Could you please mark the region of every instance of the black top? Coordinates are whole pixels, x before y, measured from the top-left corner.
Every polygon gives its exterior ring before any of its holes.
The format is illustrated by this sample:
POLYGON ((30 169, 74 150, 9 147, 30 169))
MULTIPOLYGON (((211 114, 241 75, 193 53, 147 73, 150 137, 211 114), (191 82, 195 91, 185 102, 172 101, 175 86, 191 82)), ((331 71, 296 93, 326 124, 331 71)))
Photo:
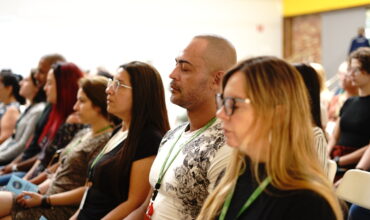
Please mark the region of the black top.
POLYGON ((41 150, 40 146, 38 144, 38 140, 49 118, 49 115, 52 109, 52 105, 49 103, 47 103, 41 115, 39 120, 37 122, 33 135, 31 143, 28 145, 26 149, 23 153, 22 157, 22 161, 24 161, 30 158, 31 158, 40 152, 41 150))
POLYGON ((88 127, 84 124, 74 123, 65 123, 60 126, 60 127, 55 135, 55 136, 50 145, 45 146, 45 148, 43 148, 41 153, 38 158, 43 166, 46 167, 48 166, 50 161, 56 152, 57 150, 62 149, 67 146, 78 132, 82 129, 88 127))
MULTIPOLYGON (((108 160, 113 163, 114 160, 110 159, 119 156, 119 151, 120 151, 124 145, 124 140, 120 145, 116 147, 111 151, 101 157, 101 159, 97 162, 92 171, 93 175, 91 180, 93 184, 89 190, 83 207, 79 214, 78 219, 100 219, 103 217, 120 204, 126 200, 127 200, 129 188, 129 179, 125 180, 125 182, 119 186, 114 186, 118 184, 107 181, 101 181, 112 179, 108 176, 117 175, 122 175, 122 173, 113 173, 106 169, 101 169, 103 164, 106 166, 108 160), (123 192, 123 198, 121 198, 112 192, 114 187, 120 187, 123 192), (94 184, 100 180, 100 185, 94 184)), ((158 154, 157 153, 162 136, 159 132, 153 129, 145 129, 140 138, 139 144, 133 161, 135 161, 158 154)))
MULTIPOLYGON (((270 184, 251 205, 238 219, 241 220, 272 220, 270 219, 279 220, 312 220, 316 219, 335 220, 334 214, 328 203, 321 197, 312 191, 302 190, 283 191, 275 188, 270 184)), ((247 169, 238 179, 234 194, 225 219, 232 220, 236 218, 238 212, 250 196, 258 186, 257 182, 251 178, 251 172, 247 169)))
POLYGON ((360 148, 370 143, 370 96, 366 96, 364 97, 351 97, 346 101, 341 109, 340 114, 340 136, 337 145, 345 146, 350 147, 360 148))

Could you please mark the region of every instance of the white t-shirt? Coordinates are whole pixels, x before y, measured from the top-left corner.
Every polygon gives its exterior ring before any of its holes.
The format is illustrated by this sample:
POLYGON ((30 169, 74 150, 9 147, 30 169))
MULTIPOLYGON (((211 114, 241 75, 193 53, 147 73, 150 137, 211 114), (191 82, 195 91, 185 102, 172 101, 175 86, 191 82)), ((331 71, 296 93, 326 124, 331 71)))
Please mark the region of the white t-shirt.
POLYGON ((313 129, 314 137, 314 144, 317 151, 318 157, 321 164, 324 169, 325 172, 327 172, 328 166, 327 162, 328 158, 327 153, 327 141, 324 133, 322 129, 318 127, 314 127, 313 129))
POLYGON ((118 146, 126 139, 128 134, 128 130, 122 131, 121 129, 115 133, 110 139, 105 146, 103 150, 105 151, 103 153, 105 154, 109 152, 114 149, 114 148, 118 146))
POLYGON ((220 121, 217 121, 197 137, 183 146, 197 131, 189 132, 183 132, 188 125, 187 123, 180 126, 168 132, 162 140, 157 156, 151 168, 149 179, 153 189, 157 181, 162 166, 171 148, 181 134, 182 135, 175 146, 168 160, 167 165, 182 146, 180 152, 169 168, 164 177, 157 196, 154 202, 154 213, 151 219, 158 220, 174 219, 178 220, 195 219, 199 213, 202 206, 206 198, 215 187, 223 175, 230 158, 232 150, 226 145, 220 121))

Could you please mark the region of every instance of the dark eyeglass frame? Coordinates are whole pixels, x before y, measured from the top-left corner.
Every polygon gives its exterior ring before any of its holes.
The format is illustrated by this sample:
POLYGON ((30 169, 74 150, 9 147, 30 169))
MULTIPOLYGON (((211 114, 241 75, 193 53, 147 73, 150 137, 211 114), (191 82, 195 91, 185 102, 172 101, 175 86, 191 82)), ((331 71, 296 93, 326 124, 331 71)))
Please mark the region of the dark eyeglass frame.
POLYGON ((238 102, 243 103, 251 103, 250 99, 246 98, 246 99, 232 97, 228 97, 224 98, 222 93, 217 93, 215 97, 216 101, 217 110, 221 109, 223 107, 226 114, 226 115, 231 116, 234 112, 236 103, 238 102))

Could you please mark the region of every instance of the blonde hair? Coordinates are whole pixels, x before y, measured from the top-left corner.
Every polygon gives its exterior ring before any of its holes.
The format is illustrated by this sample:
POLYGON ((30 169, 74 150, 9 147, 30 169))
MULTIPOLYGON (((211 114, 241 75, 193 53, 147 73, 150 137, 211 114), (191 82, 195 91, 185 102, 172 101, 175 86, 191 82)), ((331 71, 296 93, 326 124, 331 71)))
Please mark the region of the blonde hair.
MULTIPOLYGON (((337 219, 343 219, 341 207, 330 183, 320 165, 314 146, 310 111, 307 92, 302 78, 295 68, 284 61, 274 57, 257 57, 243 61, 224 75, 223 89, 229 79, 235 72, 241 72, 245 74, 246 93, 254 109, 255 115, 254 121, 255 127, 252 132, 253 140, 260 140, 263 135, 269 134, 270 143, 265 150, 266 162, 265 171, 270 178, 272 186, 281 190, 309 190, 315 192, 326 200, 332 209, 337 219)), ((244 166, 245 155, 235 149, 231 160, 221 181, 205 202, 198 219, 213 219, 218 215, 226 197, 233 188, 244 166)), ((253 161, 251 166, 253 174, 257 181, 261 182, 258 175, 258 163, 253 161)), ((244 139, 242 146, 247 147, 252 140, 244 139)), ((263 154, 257 152, 257 159, 263 154)))

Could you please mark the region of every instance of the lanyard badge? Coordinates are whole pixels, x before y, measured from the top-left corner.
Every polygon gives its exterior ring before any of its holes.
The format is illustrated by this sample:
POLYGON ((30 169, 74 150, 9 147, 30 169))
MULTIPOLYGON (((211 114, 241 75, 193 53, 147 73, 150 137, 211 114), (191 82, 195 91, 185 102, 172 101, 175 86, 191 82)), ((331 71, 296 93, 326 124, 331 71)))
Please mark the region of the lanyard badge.
POLYGON ((183 144, 179 147, 179 149, 175 154, 169 162, 169 158, 175 146, 178 142, 184 132, 184 131, 180 134, 171 147, 167 156, 164 163, 162 165, 159 175, 159 177, 153 191, 152 197, 148 206, 146 212, 144 216, 144 220, 150 220, 154 213, 154 207, 153 205, 156 197, 161 186, 161 182, 162 182, 164 176, 171 165, 180 152, 182 148, 201 134, 213 124, 216 120, 216 118, 212 118, 206 125, 199 130, 183 144))
POLYGON ((147 208, 146 212, 144 216, 144 220, 150 220, 152 216, 154 213, 153 200, 151 200, 148 207, 147 208))
POLYGON ((152 197, 146 211, 144 218, 144 220, 150 220, 154 213, 154 208, 153 204, 158 193, 159 187, 160 189, 160 185, 158 182, 155 186, 155 188, 153 192, 152 197))

